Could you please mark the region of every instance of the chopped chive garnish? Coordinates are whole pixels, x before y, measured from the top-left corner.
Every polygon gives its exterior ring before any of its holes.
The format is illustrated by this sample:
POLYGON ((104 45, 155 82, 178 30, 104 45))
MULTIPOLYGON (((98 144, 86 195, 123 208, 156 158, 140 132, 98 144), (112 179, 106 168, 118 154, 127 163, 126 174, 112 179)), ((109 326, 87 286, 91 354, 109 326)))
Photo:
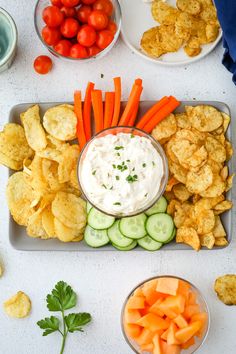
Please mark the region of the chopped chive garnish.
POLYGON ((113 186, 111 186, 110 189, 111 191, 113 188, 113 186))
POLYGON ((121 178, 119 176, 115 176, 117 181, 118 180, 121 178))
POLYGON ((122 165, 117 165, 117 169, 121 171, 122 172, 126 170, 127 170, 128 167, 122 163, 122 165))
POLYGON ((124 147, 122 146, 117 146, 113 149, 118 150, 124 149, 124 147))
POLYGON ((115 154, 118 156, 120 156, 120 153, 115 154))
POLYGON ((96 174, 96 170, 95 169, 92 173, 92 175, 95 175, 96 174))
POLYGON ((132 183, 138 180, 138 176, 137 175, 131 176, 133 175, 129 175, 126 177, 126 181, 127 179, 128 183, 132 183))
POLYGON ((146 167, 146 163, 144 163, 141 165, 145 168, 146 167))
POLYGON ((120 202, 117 202, 113 203, 113 205, 121 205, 121 203, 120 202))
POLYGON ((102 188, 103 186, 106 190, 107 188, 105 184, 102 184, 102 188))
POLYGON ((131 170, 134 171, 135 171, 135 167, 131 170))
POLYGON ((128 160, 125 161, 130 162, 129 158, 128 160))
POLYGON ((112 165, 115 170, 116 166, 116 165, 114 164, 112 165))
POLYGON ((136 137, 132 134, 129 136, 132 138, 136 137))
POLYGON ((154 160, 153 162, 152 160, 152 165, 155 166, 154 160))
POLYGON ((146 197, 147 197, 148 193, 147 193, 143 196, 146 197))

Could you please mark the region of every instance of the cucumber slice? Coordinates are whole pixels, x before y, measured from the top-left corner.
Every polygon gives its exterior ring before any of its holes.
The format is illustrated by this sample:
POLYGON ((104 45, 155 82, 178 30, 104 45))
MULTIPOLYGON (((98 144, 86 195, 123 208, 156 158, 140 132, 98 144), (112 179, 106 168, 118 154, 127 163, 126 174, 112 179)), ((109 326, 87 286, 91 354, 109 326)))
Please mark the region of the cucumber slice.
POLYGON ((91 204, 88 202, 86 204, 86 209, 88 215, 90 211, 92 208, 93 208, 91 204))
POLYGON ((174 227, 171 237, 165 242, 165 244, 169 243, 175 238, 176 234, 176 228, 174 227))
POLYGON ((158 242, 153 240, 150 236, 146 236, 143 238, 138 240, 138 245, 145 249, 145 250, 150 251, 155 251, 161 248, 163 244, 163 243, 158 242))
POLYGON ((108 232, 108 236, 111 242, 117 246, 120 247, 126 247, 132 244, 132 239, 127 238, 120 232, 119 225, 120 221, 118 220, 106 231, 108 232))
POLYGON ((115 221, 115 218, 111 216, 105 214, 101 212, 94 208, 92 208, 89 213, 88 218, 88 224, 94 229, 98 230, 102 230, 107 229, 112 226, 115 221))
POLYGON ((158 213, 160 214, 155 214, 149 217, 146 224, 146 228, 147 232, 155 241, 164 243, 168 241, 170 238, 172 234, 174 227, 173 219, 168 214, 162 213, 158 213))
POLYGON ((119 225, 121 233, 126 237, 133 239, 138 239, 143 238, 147 234, 145 226, 146 220, 147 218, 145 214, 141 214, 136 216, 130 217, 122 218, 119 225))
POLYGON ((154 214, 160 213, 164 213, 166 211, 167 207, 167 201, 162 195, 159 200, 156 202, 154 206, 149 209, 144 213, 149 216, 150 216, 154 214))
POLYGON ((107 230, 96 230, 91 227, 88 224, 85 229, 84 238, 85 242, 90 246, 96 248, 104 246, 109 243, 109 239, 107 234, 107 230))
POLYGON ((113 243, 112 246, 121 251, 129 251, 136 247, 137 245, 137 241, 133 240, 131 244, 129 246, 125 247, 120 247, 117 245, 113 243))

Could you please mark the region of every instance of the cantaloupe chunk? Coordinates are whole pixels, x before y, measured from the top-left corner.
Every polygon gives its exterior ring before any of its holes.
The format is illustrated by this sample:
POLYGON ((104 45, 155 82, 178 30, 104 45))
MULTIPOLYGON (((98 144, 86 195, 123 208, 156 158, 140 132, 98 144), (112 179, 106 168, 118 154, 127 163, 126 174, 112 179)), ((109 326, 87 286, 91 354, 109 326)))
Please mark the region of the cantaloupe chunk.
POLYGON ((161 339, 159 334, 156 334, 153 338, 153 343, 154 347, 153 350, 153 354, 163 354, 163 352, 161 346, 161 339))
POLYGON ((167 343, 165 349, 164 354, 180 354, 181 350, 181 347, 178 345, 169 345, 167 343))
POLYGON ((200 312, 200 308, 198 304, 194 304, 196 305, 187 305, 185 308, 184 312, 183 313, 183 317, 184 315, 185 319, 189 320, 192 316, 200 312))
POLYGON ((179 280, 175 278, 159 278, 157 283, 156 290, 157 292, 170 295, 174 295, 173 296, 177 294, 177 292, 179 285, 179 280))
POLYGON ((124 313, 124 321, 127 323, 131 324, 135 324, 141 317, 141 315, 138 310, 128 310, 126 306, 124 313))
POLYGON ((180 294, 181 295, 171 296, 167 297, 162 303, 160 307, 160 308, 165 307, 169 308, 172 311, 178 315, 179 314, 183 313, 185 309, 185 298, 184 296, 180 294))
POLYGON ((176 325, 180 328, 184 328, 188 326, 188 323, 182 315, 181 314, 179 315, 175 318, 174 318, 173 322, 174 321, 176 325))
POLYGON ((166 342, 167 340, 169 328, 166 330, 165 330, 161 336, 161 339, 165 340, 166 342))
POLYGON ((143 309, 140 309, 139 311, 142 317, 146 315, 149 311, 149 306, 147 306, 143 309))
POLYGON ((135 338, 135 340, 140 346, 143 345, 149 344, 152 343, 153 336, 156 334, 152 332, 148 329, 147 328, 143 328, 141 331, 141 335, 140 333, 139 337, 135 338))
POLYGON ((140 336, 142 330, 142 326, 141 328, 140 326, 135 324, 131 324, 125 323, 124 326, 125 331, 127 335, 133 339, 138 338, 136 337, 140 336))
POLYGON ((191 318, 190 324, 191 323, 196 321, 200 321, 202 323, 202 327, 200 329, 196 334, 196 336, 200 337, 200 339, 203 335, 207 324, 208 318, 207 314, 206 312, 202 312, 200 313, 194 314, 191 318))
POLYGON ((131 296, 128 300, 126 306, 129 310, 134 309, 144 309, 145 307, 145 298, 140 296, 131 296))
POLYGON ((184 296, 186 300, 188 299, 189 295, 189 291, 191 287, 190 284, 182 280, 179 280, 178 291, 177 289, 177 294, 180 294, 184 296))
POLYGON ((143 296, 142 288, 140 287, 138 287, 133 293, 134 296, 143 296))
POLYGON ((142 289, 143 294, 145 297, 146 302, 151 306, 159 299, 162 298, 160 299, 164 298, 164 294, 161 294, 156 291, 157 281, 157 279, 153 280, 152 280, 144 284, 143 288, 142 289))
POLYGON ((154 332, 160 330, 164 330, 168 328, 170 323, 159 316, 158 316, 152 313, 148 313, 148 314, 139 319, 136 323, 137 324, 150 330, 154 332))
POLYGON ((185 343, 199 331, 202 325, 201 321, 196 321, 190 324, 186 327, 178 330, 175 334, 176 339, 181 343, 185 343))
POLYGON ((178 329, 178 328, 174 322, 171 322, 171 323, 168 330, 167 339, 167 344, 170 345, 177 345, 175 344, 179 345, 181 343, 176 339, 175 335, 178 329))
POLYGON ((197 297, 196 293, 192 292, 191 293, 190 291, 189 296, 187 301, 188 305, 193 305, 197 304, 197 297))
POLYGON ((195 344, 195 340, 194 337, 191 337, 188 341, 181 345, 182 350, 183 349, 187 349, 194 345, 195 344))
POLYGON ((145 344, 140 346, 141 350, 147 352, 152 353, 153 351, 154 346, 153 343, 148 343, 150 344, 145 344))
POLYGON ((150 307, 148 311, 158 315, 158 316, 163 317, 165 315, 164 312, 161 311, 159 307, 159 306, 163 300, 161 297, 160 299, 159 299, 150 307))

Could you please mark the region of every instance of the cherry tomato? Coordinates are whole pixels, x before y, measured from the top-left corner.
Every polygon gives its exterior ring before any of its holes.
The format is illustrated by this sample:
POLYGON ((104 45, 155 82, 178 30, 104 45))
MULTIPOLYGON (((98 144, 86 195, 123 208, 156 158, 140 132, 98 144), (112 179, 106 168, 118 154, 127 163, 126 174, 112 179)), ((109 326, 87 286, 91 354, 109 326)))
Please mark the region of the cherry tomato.
POLYGON ((113 5, 111 1, 109 0, 96 0, 93 6, 93 9, 96 10, 102 10, 110 17, 112 15, 113 9, 113 5))
POLYGON ((63 6, 60 10, 64 15, 66 18, 69 17, 76 17, 76 12, 75 8, 70 8, 63 6))
POLYGON ((61 35, 60 31, 56 28, 50 28, 47 26, 45 26, 42 31, 42 36, 44 41, 49 45, 56 45, 59 41, 61 39, 61 35))
POLYGON ((79 44, 76 44, 72 46, 70 52, 70 56, 73 58, 87 58, 88 56, 87 49, 83 46, 79 44))
POLYGON ((117 26, 115 22, 110 20, 106 29, 110 31, 114 34, 115 34, 117 30, 117 26))
POLYGON ((104 11, 99 10, 95 10, 93 11, 92 11, 88 18, 88 24, 93 27, 97 30, 101 30, 106 28, 107 26, 109 21, 108 17, 104 11))
POLYGON ((66 7, 76 7, 80 2, 80 0, 61 0, 62 4, 66 7))
POLYGON ((45 8, 44 8, 42 16, 45 23, 50 27, 56 27, 60 26, 63 21, 64 17, 63 13, 62 13, 58 7, 54 6, 49 6, 45 8))
POLYGON ((92 11, 92 8, 91 7, 86 5, 83 5, 78 9, 77 14, 79 21, 83 23, 87 23, 88 22, 88 18, 92 11))
POLYGON ((114 38, 114 34, 111 31, 107 30, 103 30, 99 32, 98 31, 97 37, 96 44, 100 49, 104 49, 112 42, 114 38))
POLYGON ((90 57, 95 56, 100 52, 101 52, 101 49, 99 48, 95 45, 92 46, 87 49, 88 53, 89 58, 90 57))
POLYGON ((47 74, 52 68, 52 61, 50 57, 43 55, 39 56, 34 60, 34 69, 37 73, 42 74, 47 74))
POLYGON ((78 43, 86 47, 91 47, 96 41, 96 32, 94 28, 88 25, 84 25, 79 31, 77 37, 78 43))
POLYGON ((87 5, 91 5, 91 4, 95 3, 96 0, 81 0, 82 3, 87 5))
POLYGON ((52 5, 56 6, 60 8, 63 6, 61 2, 61 0, 51 0, 52 5))
POLYGON ((57 43, 58 44, 54 46, 54 50, 61 55, 65 56, 69 56, 70 54, 70 50, 72 46, 72 44, 69 40, 65 40, 65 39, 60 41, 57 43))
POLYGON ((62 35, 67 38, 72 38, 76 36, 79 30, 79 24, 77 20, 73 18, 66 18, 62 24, 60 28, 61 30, 62 35))

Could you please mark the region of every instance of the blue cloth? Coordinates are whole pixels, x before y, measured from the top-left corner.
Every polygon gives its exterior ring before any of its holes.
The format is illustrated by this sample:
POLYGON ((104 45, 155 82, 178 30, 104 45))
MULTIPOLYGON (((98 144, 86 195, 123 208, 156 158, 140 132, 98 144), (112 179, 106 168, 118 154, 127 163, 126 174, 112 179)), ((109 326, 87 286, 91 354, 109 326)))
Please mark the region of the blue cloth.
POLYGON ((236 0, 215 0, 215 4, 217 8, 218 18, 220 22, 223 32, 223 45, 225 50, 222 62, 225 67, 233 74, 233 81, 236 85, 236 0))

